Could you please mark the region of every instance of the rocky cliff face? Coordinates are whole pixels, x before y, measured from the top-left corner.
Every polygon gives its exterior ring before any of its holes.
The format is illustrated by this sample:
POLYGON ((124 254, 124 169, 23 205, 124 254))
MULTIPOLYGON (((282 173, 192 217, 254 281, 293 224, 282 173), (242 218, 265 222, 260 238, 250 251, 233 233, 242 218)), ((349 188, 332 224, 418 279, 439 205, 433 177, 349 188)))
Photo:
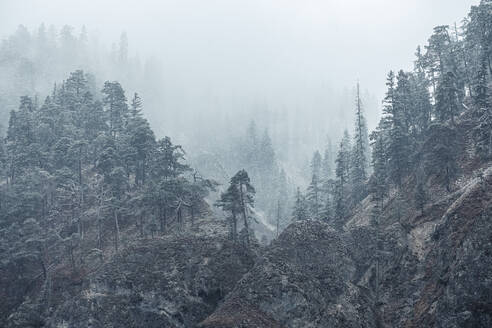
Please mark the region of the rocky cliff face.
POLYGON ((343 232, 335 231, 326 224, 316 221, 297 222, 289 226, 258 260, 253 268, 237 283, 235 288, 213 314, 201 323, 201 327, 215 328, 234 327, 491 327, 492 320, 492 168, 488 168, 481 176, 464 181, 459 189, 447 197, 437 197, 427 207, 423 215, 411 210, 409 205, 402 205, 400 219, 387 213, 394 213, 395 200, 390 200, 382 217, 380 245, 376 246, 375 231, 368 219, 372 206, 362 203, 361 212, 347 223, 343 232))
MULTIPOLYGON (((463 155, 459 162, 461 175, 450 193, 445 189, 439 172, 433 172, 428 179, 429 198, 422 213, 413 202, 414 175, 407 178, 400 194, 392 190, 375 225, 373 204, 370 195, 359 204, 341 230, 334 230, 329 224, 311 220, 293 223, 271 244, 263 248, 256 245, 248 248, 229 239, 227 228, 223 221, 204 217, 193 226, 168 230, 168 235, 134 240, 116 254, 106 254, 104 259, 95 256, 75 270, 60 262, 43 275, 41 264, 28 253, 8 263, 0 263, 0 294, 4 300, 0 305, 0 327, 200 327, 205 328, 296 327, 492 327, 492 165, 468 155, 467 126, 462 123, 458 153, 463 155)), ((21 252, 24 244, 34 241, 8 234, 0 248, 6 252, 21 252)), ((422 148, 423 155, 433 150, 432 138, 422 148)))
POLYGON ((37 292, 31 292, 6 320, 6 327, 204 327, 208 328, 263 327, 491 327, 492 320, 492 167, 481 170, 480 176, 469 175, 453 193, 444 196, 437 191, 422 214, 412 209, 408 201, 397 205, 395 197, 389 199, 382 214, 379 244, 376 231, 369 219, 372 207, 367 198, 341 232, 318 220, 293 223, 270 245, 262 250, 256 246, 251 250, 229 241, 226 227, 222 222, 209 219, 199 221, 200 229, 149 239, 138 240, 107 261, 93 266, 93 270, 77 276, 60 273, 49 282, 39 285, 37 292), (401 217, 394 216, 396 206, 400 206, 401 217))
POLYGON ((354 279, 357 275, 357 265, 350 250, 350 238, 334 230, 326 224, 318 221, 304 221, 290 225, 260 258, 250 272, 239 281, 233 291, 215 313, 202 322, 201 327, 335 327, 374 327, 374 318, 366 290, 356 285, 354 279))
POLYGON ((410 316, 405 322, 405 327, 492 327, 492 166, 481 177, 473 179, 459 191, 456 199, 438 221, 436 226, 427 245, 428 253, 423 262, 420 282, 421 286, 410 316))
POLYGON ((94 271, 81 279, 72 281, 73 289, 54 290, 49 300, 42 292, 36 299, 27 299, 21 307, 8 318, 8 327, 44 326, 49 327, 192 327, 198 322, 204 319, 215 309, 222 298, 232 290, 235 284, 254 265, 255 253, 238 244, 233 244, 227 237, 227 231, 222 222, 209 222, 203 225, 202 230, 184 234, 170 235, 160 238, 140 240, 125 249, 94 271))

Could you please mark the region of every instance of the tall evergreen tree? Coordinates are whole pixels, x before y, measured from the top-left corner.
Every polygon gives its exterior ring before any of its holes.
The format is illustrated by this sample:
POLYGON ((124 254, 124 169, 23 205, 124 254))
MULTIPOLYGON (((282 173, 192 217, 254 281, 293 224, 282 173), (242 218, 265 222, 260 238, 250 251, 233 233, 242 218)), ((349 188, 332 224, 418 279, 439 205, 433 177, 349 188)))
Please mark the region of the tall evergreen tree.
POLYGON ((246 244, 250 246, 250 220, 252 219, 251 210, 254 206, 254 202, 255 188, 251 185, 248 173, 244 170, 240 170, 231 178, 229 187, 226 192, 221 194, 220 200, 215 204, 226 211, 230 211, 233 229, 233 235, 235 238, 237 226, 237 218, 241 215, 246 236, 246 244))
POLYGON ((309 218, 309 214, 308 205, 305 197, 301 192, 299 186, 297 189, 296 198, 293 210, 292 216, 294 221, 301 221, 308 220, 309 218))
POLYGON ((353 197, 355 201, 360 201, 365 194, 365 186, 367 178, 368 144, 368 135, 366 121, 363 114, 362 103, 360 96, 359 83, 357 83, 356 100, 356 107, 354 139, 352 154, 351 177, 352 183, 353 197))
POLYGON ((311 163, 312 176, 310 184, 307 191, 307 199, 309 203, 309 207, 310 213, 312 218, 319 219, 321 211, 322 205, 321 197, 322 183, 321 175, 322 163, 322 159, 319 151, 316 151, 313 156, 311 163))
POLYGON ((104 88, 102 89, 103 97, 103 103, 105 107, 106 112, 109 123, 109 127, 111 135, 115 138, 119 133, 121 133, 125 125, 126 116, 128 111, 128 106, 126 102, 127 100, 123 89, 119 83, 115 81, 113 82, 108 81, 104 83, 104 88))
POLYGON ((371 134, 372 146, 372 158, 373 174, 371 178, 370 185, 371 190, 373 197, 373 199, 377 204, 382 211, 384 204, 384 199, 388 193, 387 177, 388 178, 387 172, 387 168, 388 164, 386 138, 383 131, 378 129, 371 134))
POLYGON ((452 72, 448 72, 442 75, 440 79, 436 94, 436 113, 437 117, 440 122, 445 122, 449 119, 454 126, 455 123, 455 117, 460 113, 460 107, 458 99, 458 91, 455 82, 456 77, 452 72))
POLYGON ((388 116, 389 127, 388 158, 388 168, 392 179, 395 184, 400 187, 409 168, 410 160, 411 145, 409 136, 408 123, 408 112, 409 108, 408 89, 408 82, 406 74, 400 71, 396 88, 394 90, 388 89, 388 95, 392 93, 392 97, 387 97, 386 102, 386 106, 391 109, 391 115, 388 116))
POLYGON ((488 86, 487 71, 487 60, 483 54, 480 59, 480 62, 477 68, 473 77, 473 99, 475 106, 480 109, 485 108, 491 108, 491 96, 490 91, 488 86))
POLYGON ((339 149, 336 161, 336 174, 335 197, 335 213, 337 221, 336 224, 337 226, 341 226, 345 218, 348 214, 348 210, 349 206, 348 201, 348 184, 350 176, 350 138, 347 130, 345 130, 343 137, 340 143, 339 149))

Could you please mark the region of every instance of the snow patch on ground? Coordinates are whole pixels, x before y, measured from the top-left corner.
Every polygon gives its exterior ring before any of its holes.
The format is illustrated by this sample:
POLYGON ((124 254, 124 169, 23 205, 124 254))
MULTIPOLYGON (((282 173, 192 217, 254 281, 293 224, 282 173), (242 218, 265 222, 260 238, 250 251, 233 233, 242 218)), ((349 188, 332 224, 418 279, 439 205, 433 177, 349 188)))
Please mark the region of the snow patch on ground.
POLYGON ((430 239, 432 234, 435 230, 436 226, 452 213, 467 200, 470 194, 478 187, 490 176, 492 176, 492 165, 486 169, 480 171, 472 178, 466 181, 460 181, 461 190, 460 191, 461 195, 451 204, 442 217, 428 222, 424 222, 410 231, 409 237, 410 245, 414 254, 422 261, 428 252, 426 245, 430 239))
POLYGON ((442 217, 444 218, 448 216, 455 211, 458 207, 462 205, 465 200, 469 197, 470 193, 472 193, 474 189, 480 186, 484 181, 488 179, 489 176, 492 176, 492 165, 483 170, 479 171, 475 177, 470 179, 466 185, 462 189, 462 194, 453 203, 447 210, 442 217))
POLYGON ((349 228, 368 226, 371 224, 371 215, 374 204, 371 200, 371 195, 365 198, 355 210, 353 215, 350 220, 345 224, 346 228, 351 229, 349 228))
POLYGON ((424 260, 425 257, 428 251, 426 245, 435 229, 438 223, 437 220, 435 221, 426 222, 418 226, 410 231, 410 243, 409 243, 413 253, 417 256, 420 261, 424 260))

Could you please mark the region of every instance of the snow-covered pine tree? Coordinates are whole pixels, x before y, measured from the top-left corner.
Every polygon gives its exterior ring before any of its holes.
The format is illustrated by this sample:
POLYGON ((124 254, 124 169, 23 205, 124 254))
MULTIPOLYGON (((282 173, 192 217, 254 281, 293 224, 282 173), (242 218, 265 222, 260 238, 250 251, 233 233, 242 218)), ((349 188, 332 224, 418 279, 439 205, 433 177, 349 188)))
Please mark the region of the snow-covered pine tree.
POLYGON ((305 197, 301 192, 299 187, 298 186, 296 194, 296 198, 292 214, 292 217, 293 221, 299 221, 308 220, 309 218, 309 214, 308 205, 305 197))
POLYGON ((348 131, 345 129, 339 148, 336 161, 336 173, 335 196, 335 214, 337 222, 335 222, 335 226, 340 226, 347 215, 349 206, 348 199, 349 190, 348 186, 350 175, 350 137, 348 131))
POLYGON ((354 140, 351 157, 352 162, 351 165, 351 172, 352 194, 354 201, 359 202, 365 195, 366 191, 366 187, 368 159, 368 134, 366 121, 363 113, 362 102, 360 96, 359 83, 357 83, 355 104, 356 104, 354 136, 354 140))
POLYGON ((453 125, 455 124, 455 117, 460 113, 460 107, 458 97, 458 90, 455 83, 456 77, 453 72, 448 72, 441 76, 436 93, 436 115, 439 121, 443 123, 450 120, 453 125))
POLYGON ((311 163, 311 182, 307 190, 307 198, 309 205, 310 216, 314 219, 319 219, 320 215, 322 202, 321 201, 321 186, 322 188, 321 171, 322 159, 318 150, 313 155, 311 163))

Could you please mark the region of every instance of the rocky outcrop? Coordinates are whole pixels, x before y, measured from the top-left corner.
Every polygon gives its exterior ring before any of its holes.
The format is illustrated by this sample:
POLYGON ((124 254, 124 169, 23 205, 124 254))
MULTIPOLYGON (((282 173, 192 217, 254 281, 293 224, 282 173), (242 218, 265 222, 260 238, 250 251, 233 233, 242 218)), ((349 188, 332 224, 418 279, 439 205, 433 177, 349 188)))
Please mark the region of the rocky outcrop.
POLYGON ((492 327, 492 189, 492 168, 487 168, 478 177, 468 176, 452 194, 437 194, 426 207, 423 214, 417 211, 409 201, 390 198, 380 219, 380 230, 376 231, 369 219, 372 209, 367 200, 362 203, 357 214, 346 224, 343 232, 333 230, 327 224, 316 221, 297 222, 289 226, 258 260, 255 265, 240 281, 215 312, 201 323, 201 327, 214 328, 252 327, 492 327))
POLYGON ((374 327, 374 318, 371 308, 371 302, 365 289, 356 285, 354 279, 357 275, 357 267, 349 247, 350 238, 339 233, 326 224, 318 221, 307 221, 291 224, 260 258, 250 272, 239 281, 234 290, 216 312, 201 323, 201 327, 374 327), (252 323, 245 323, 244 318, 260 318, 252 323), (265 321, 265 325, 258 324, 265 321))
POLYGON ((492 327, 492 168, 488 168, 481 177, 473 179, 462 189, 460 195, 445 212, 432 235, 432 240, 429 244, 429 253, 425 260, 425 270, 423 274, 423 288, 415 304, 412 315, 404 325, 408 327, 492 327))
MULTIPOLYGON (((238 280, 254 265, 255 253, 240 245, 232 243, 227 237, 227 230, 221 222, 202 222, 204 230, 138 241, 123 250, 108 262, 82 280, 78 291, 75 295, 58 294, 64 301, 55 308, 45 310, 42 326, 50 327, 194 327, 196 323, 206 318, 216 307, 222 298, 232 290, 238 280)), ((10 317, 9 326, 26 326, 26 305, 10 317)))
MULTIPOLYGON (((98 265, 96 259, 86 265, 93 271, 73 273, 69 270, 57 270, 42 283, 30 285, 30 292, 8 317, 6 327, 197 327, 207 328, 350 327, 492 327, 492 167, 482 169, 463 176, 452 194, 435 189, 422 214, 412 205, 410 192, 400 199, 393 193, 386 202, 376 230, 371 218, 373 208, 369 198, 363 201, 341 231, 334 230, 329 224, 311 220, 293 223, 267 247, 252 246, 250 250, 229 240, 225 222, 213 219, 200 219, 195 227, 155 238, 139 239, 98 265)), ((13 288, 4 290, 5 295, 16 294, 13 288)), ((38 263, 25 262, 38 269, 38 263)))

